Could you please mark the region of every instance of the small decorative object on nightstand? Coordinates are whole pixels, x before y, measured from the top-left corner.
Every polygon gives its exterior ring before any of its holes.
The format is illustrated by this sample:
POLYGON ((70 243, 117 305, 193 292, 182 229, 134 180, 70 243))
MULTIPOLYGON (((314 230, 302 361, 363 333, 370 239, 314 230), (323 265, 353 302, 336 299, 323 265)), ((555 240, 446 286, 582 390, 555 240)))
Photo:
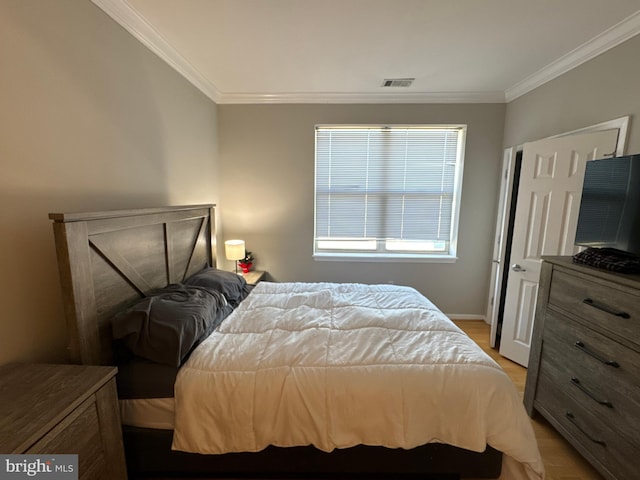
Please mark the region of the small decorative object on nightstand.
POLYGON ((246 273, 243 273, 243 276, 248 284, 250 284, 254 285, 261 281, 264 277, 266 273, 265 271, 250 271, 246 273))
POLYGON ((0 449, 3 454, 78 454, 79 479, 126 479, 127 475, 114 375, 118 369, 113 367, 74 365, 25 364, 8 364, 0 366, 0 449))
POLYGON ((251 251, 246 251, 244 257, 238 262, 242 270, 243 274, 247 274, 251 269, 252 265, 253 265, 254 257, 251 251))

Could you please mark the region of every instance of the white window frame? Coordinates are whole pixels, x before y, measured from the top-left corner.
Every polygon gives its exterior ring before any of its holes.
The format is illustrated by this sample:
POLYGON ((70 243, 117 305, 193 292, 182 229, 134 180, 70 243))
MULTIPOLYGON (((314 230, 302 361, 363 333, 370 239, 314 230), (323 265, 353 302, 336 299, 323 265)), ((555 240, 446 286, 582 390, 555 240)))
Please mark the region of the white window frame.
POLYGON ((458 229, 460 212, 460 205, 463 175, 467 125, 457 124, 436 125, 317 125, 316 130, 314 190, 314 223, 313 256, 315 260, 324 261, 398 261, 452 263, 457 260, 458 229), (361 129, 365 128, 376 129, 409 129, 413 128, 430 129, 449 129, 458 131, 458 138, 455 168, 448 247, 438 252, 433 244, 433 249, 429 251, 419 248, 419 241, 412 242, 408 240, 365 238, 340 238, 338 244, 331 238, 317 238, 318 222, 318 129, 361 129), (354 249, 344 248, 339 246, 346 247, 352 246, 354 249), (353 244, 348 244, 349 239, 353 244))

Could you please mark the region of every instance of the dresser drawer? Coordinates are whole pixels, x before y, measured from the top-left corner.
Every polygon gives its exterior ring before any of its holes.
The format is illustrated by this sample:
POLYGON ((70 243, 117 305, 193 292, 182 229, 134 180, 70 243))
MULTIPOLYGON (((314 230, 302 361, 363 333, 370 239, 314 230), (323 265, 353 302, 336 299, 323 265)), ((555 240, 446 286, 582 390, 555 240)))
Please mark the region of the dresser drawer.
POLYGON ((78 454, 78 479, 126 480, 127 476, 120 421, 118 411, 115 380, 116 368, 103 366, 34 364, 17 363, 0 365, 0 452, 38 454, 78 454))
POLYGON ((543 345, 544 354, 540 366, 540 373, 585 409, 601 419, 618 433, 640 449, 640 363, 640 355, 613 342, 609 339, 574 322, 563 316, 548 312, 545 321, 545 330, 543 345), (612 359, 618 367, 603 363, 602 359, 612 359), (600 359, 591 355, 596 354, 600 359), (576 342, 583 346, 576 346, 576 342))
POLYGON ((107 479, 107 468, 100 431, 99 420, 95 398, 91 397, 75 410, 25 453, 32 454, 49 454, 53 453, 62 454, 78 454, 79 479, 107 479))
POLYGON ((544 257, 542 265, 524 399, 525 409, 532 416, 537 410, 609 480, 624 480, 639 478, 637 463, 640 450, 640 275, 621 274, 574 263, 571 256, 559 257, 544 257))
POLYGON ((570 442, 583 453, 599 464, 612 478, 627 479, 637 478, 637 471, 636 460, 638 449, 627 441, 597 417, 591 414, 557 387, 552 379, 541 372, 539 379, 538 394, 536 401, 536 408, 544 414, 556 427, 560 429, 570 442))
POLYGON ((551 288, 549 295, 549 304, 557 307, 579 318, 584 322, 602 331, 610 331, 621 337, 640 345, 640 296, 611 286, 594 282, 557 270, 553 272, 551 288))

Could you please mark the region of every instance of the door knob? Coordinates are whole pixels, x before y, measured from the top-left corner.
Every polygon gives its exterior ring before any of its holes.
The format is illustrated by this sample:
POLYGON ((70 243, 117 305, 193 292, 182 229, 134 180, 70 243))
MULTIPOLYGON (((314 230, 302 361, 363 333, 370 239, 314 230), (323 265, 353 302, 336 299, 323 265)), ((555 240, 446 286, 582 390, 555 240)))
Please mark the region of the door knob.
POLYGON ((511 269, 515 272, 523 272, 527 270, 523 268, 518 264, 513 264, 511 267, 511 269))

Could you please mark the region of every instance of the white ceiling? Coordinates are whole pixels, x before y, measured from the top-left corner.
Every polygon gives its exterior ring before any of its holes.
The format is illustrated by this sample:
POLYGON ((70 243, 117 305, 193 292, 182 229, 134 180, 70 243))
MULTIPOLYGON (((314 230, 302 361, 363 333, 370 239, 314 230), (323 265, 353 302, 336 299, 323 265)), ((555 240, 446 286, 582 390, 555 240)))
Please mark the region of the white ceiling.
POLYGON ((503 102, 512 100, 603 52, 640 33, 640 0, 91 0, 217 103, 503 102), (381 87, 385 78, 416 78, 411 87, 381 87))

